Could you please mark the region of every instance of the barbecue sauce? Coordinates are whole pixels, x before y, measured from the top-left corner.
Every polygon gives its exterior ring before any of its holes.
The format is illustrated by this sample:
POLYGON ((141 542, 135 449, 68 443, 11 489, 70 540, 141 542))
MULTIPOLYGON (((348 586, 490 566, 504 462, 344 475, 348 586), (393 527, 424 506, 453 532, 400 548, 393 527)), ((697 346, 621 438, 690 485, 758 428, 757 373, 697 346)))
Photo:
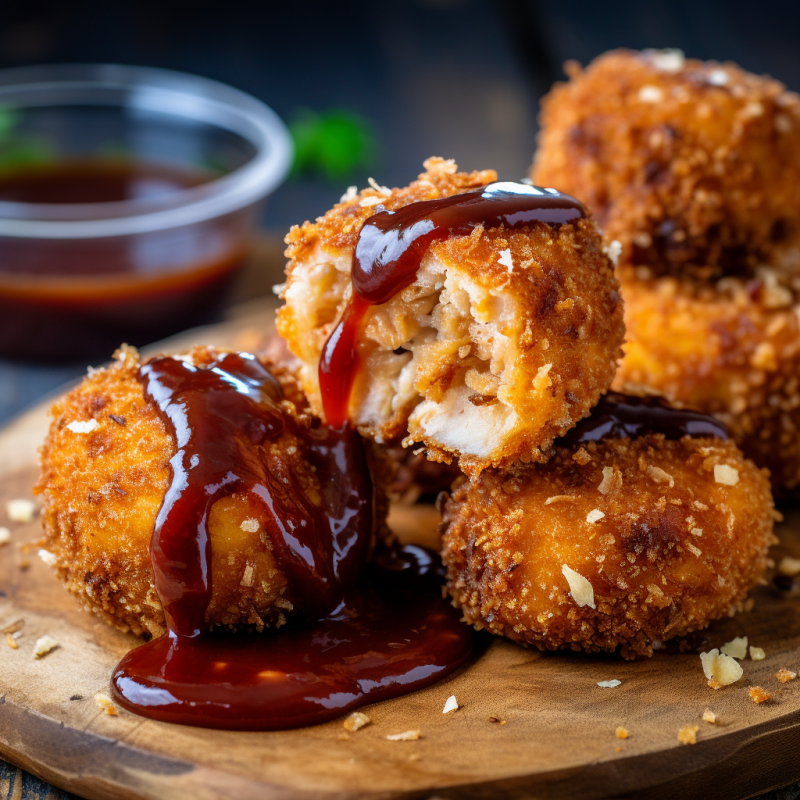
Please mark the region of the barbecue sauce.
POLYGON ((112 675, 112 689, 118 702, 131 711, 163 721, 207 727, 246 730, 284 729, 322 722, 368 702, 407 693, 435 681, 461 664, 472 651, 473 634, 441 595, 442 570, 435 556, 420 548, 382 548, 367 565, 374 532, 374 490, 362 440, 350 426, 307 428, 282 411, 280 385, 263 365, 250 355, 228 353, 203 366, 170 357, 155 358, 142 366, 139 376, 147 398, 154 403, 178 447, 171 462, 172 482, 159 513, 150 547, 156 587, 165 612, 168 634, 128 652, 112 675), (288 579, 290 600, 303 614, 280 631, 261 634, 209 633, 204 620, 213 586, 208 518, 214 502, 232 493, 245 493, 263 506, 270 521, 265 528, 277 560, 288 579), (299 485, 287 486, 268 472, 261 450, 290 428, 320 478, 321 503, 309 502, 299 485))
POLYGON ((696 438, 709 437, 728 440, 729 433, 723 423, 712 417, 695 411, 671 407, 663 398, 652 396, 641 397, 614 392, 609 392, 600 399, 588 417, 582 420, 555 444, 561 446, 574 447, 608 438, 634 438, 660 433, 670 440, 678 440, 685 436, 696 438))
POLYGON ((358 367, 357 341, 368 306, 384 303, 413 282, 428 247, 435 241, 468 234, 477 226, 515 228, 538 222, 558 226, 585 217, 587 212, 579 200, 555 191, 518 183, 496 182, 475 191, 434 200, 417 202, 393 211, 379 211, 366 220, 361 229, 353 256, 351 273, 353 296, 325 345, 319 364, 319 381, 327 424, 338 426, 348 419, 348 407, 352 387, 358 367))
MULTIPOLYGON (((29 358, 76 359, 104 357, 122 341, 142 345, 217 317, 231 285, 247 254, 248 222, 239 212, 196 224, 130 235, 77 238, 0 237, 0 355, 29 358)), ((0 203, 23 203, 39 218, 50 219, 45 209, 59 207, 55 218, 88 220, 114 216, 114 204, 131 203, 123 213, 128 214, 134 206, 156 210, 169 207, 177 193, 203 185, 216 175, 196 168, 136 161, 99 159, 30 165, 0 172, 0 203), (79 210, 81 204, 95 205, 96 211, 79 210)), ((26 206, 0 208, 1 215, 10 218, 26 206)))

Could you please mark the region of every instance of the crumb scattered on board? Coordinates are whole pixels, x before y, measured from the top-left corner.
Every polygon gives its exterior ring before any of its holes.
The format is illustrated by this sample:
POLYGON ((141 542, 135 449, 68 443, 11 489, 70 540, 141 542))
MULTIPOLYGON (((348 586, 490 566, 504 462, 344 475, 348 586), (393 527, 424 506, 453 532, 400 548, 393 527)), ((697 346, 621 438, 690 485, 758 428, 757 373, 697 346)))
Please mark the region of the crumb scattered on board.
POLYGON ((682 744, 696 744, 696 734, 699 729, 699 725, 689 725, 678 730, 677 737, 678 741, 682 744))
POLYGON ((753 661, 757 661, 764 660, 766 656, 765 652, 762 648, 750 646, 750 657, 753 661))
POLYGON ((708 652, 700 654, 702 667, 709 686, 714 689, 718 689, 736 682, 743 676, 743 670, 739 663, 729 655, 722 654, 715 648, 708 652))
POLYGON ((390 741, 413 741, 421 738, 421 732, 418 730, 410 730, 397 734, 387 735, 386 739, 390 741))
POLYGON ((346 730, 353 732, 371 723, 371 719, 366 714, 357 711, 352 713, 344 720, 343 725, 346 730))
POLYGON ((707 708, 703 713, 702 717, 703 721, 714 725, 717 721, 717 716, 714 712, 707 708))
POLYGON ((750 698, 757 704, 761 704, 771 699, 771 694, 759 686, 754 686, 749 689, 750 698))
POLYGON ((43 657, 58 647, 59 645, 57 641, 49 635, 45 635, 36 641, 34 649, 34 658, 38 659, 43 657))
POLYGON ((621 681, 617 679, 608 680, 602 681, 597 682, 597 686, 601 688, 614 688, 621 685, 621 681))
POLYGON ((8 516, 11 521, 21 523, 29 523, 33 521, 36 510, 36 504, 31 500, 22 498, 7 501, 6 506, 8 516))
POLYGON ((455 696, 456 695, 450 695, 447 699, 444 705, 443 712, 441 713, 445 714, 459 709, 459 705, 455 696))
POLYGON ((785 668, 781 668, 776 675, 776 678, 782 683, 786 683, 795 680, 797 677, 797 672, 792 671, 785 668))
POLYGON ((617 739, 625 739, 629 738, 629 733, 627 729, 619 725, 616 729, 615 734, 617 739))
POLYGON ((108 694, 99 692, 94 695, 94 699, 97 706, 105 711, 106 715, 117 716, 119 715, 118 710, 108 694))

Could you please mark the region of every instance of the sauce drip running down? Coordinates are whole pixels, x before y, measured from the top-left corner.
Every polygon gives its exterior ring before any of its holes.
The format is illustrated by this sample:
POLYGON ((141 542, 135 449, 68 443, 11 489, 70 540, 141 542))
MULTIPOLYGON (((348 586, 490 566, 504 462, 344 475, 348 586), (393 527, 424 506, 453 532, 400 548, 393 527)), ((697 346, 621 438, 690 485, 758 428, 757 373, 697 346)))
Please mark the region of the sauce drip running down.
POLYGON ((684 436, 729 439, 729 434, 725 426, 713 417, 692 410, 672 408, 660 397, 639 397, 610 391, 602 397, 589 416, 581 421, 556 444, 561 446, 574 447, 608 438, 634 438, 654 434, 663 434, 668 440, 679 440, 684 436))
POLYGON ((384 303, 413 282, 428 247, 435 241, 468 234, 477 226, 516 228, 536 222, 557 226, 585 217, 587 212, 579 200, 553 190, 513 182, 495 182, 475 191, 434 200, 417 202, 393 211, 381 211, 367 219, 361 229, 352 261, 351 273, 353 296, 325 345, 319 364, 319 381, 327 424, 338 426, 348 419, 348 406, 353 383, 358 366, 357 340, 368 306, 384 303))
POLYGON ((374 493, 363 444, 351 427, 307 429, 281 410, 281 388, 269 371, 251 355, 227 353, 205 366, 169 357, 154 358, 141 368, 139 379, 176 441, 177 451, 171 461, 172 481, 156 522, 150 550, 156 585, 165 613, 169 633, 126 654, 114 672, 111 686, 119 703, 133 712, 165 721, 209 727, 254 730, 289 728, 325 721, 361 704, 405 693, 435 681, 461 664, 472 651, 473 635, 442 597, 435 558, 418 548, 388 550, 366 566, 374 531, 374 493), (204 621, 213 586, 208 518, 215 501, 235 493, 246 493, 265 509, 265 529, 279 565, 288 578, 289 598, 303 613, 303 622, 275 634, 210 634, 204 621), (319 479, 321 503, 310 502, 299 484, 287 486, 269 472, 263 447, 289 429, 297 436, 319 479))

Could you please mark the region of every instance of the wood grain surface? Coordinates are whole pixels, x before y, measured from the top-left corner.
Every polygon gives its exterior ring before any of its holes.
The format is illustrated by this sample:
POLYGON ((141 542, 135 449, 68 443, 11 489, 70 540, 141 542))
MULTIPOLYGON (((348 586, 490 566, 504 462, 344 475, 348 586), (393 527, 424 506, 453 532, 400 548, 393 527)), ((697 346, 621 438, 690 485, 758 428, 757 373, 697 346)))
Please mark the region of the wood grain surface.
MULTIPOLYGON (((0 525, 12 529, 12 543, 0 548, 0 628, 24 620, 15 650, 0 637, 0 756, 51 783, 87 798, 190 798, 202 800, 265 798, 280 800, 312 798, 477 797, 593 798, 630 795, 669 798, 679 795, 742 798, 800 779, 800 680, 782 684, 774 676, 781 667, 800 669, 800 591, 779 592, 771 583, 756 591, 753 611, 718 623, 692 641, 689 652, 659 652, 653 659, 631 663, 612 657, 537 653, 494 638, 463 670, 426 690, 365 708, 373 723, 352 734, 338 721, 296 731, 268 733, 219 732, 157 723, 125 712, 109 717, 94 703, 95 693, 108 690, 109 675, 117 661, 137 640, 109 628, 65 592, 32 546, 40 535, 39 520, 24 525, 7 520, 5 501, 29 496, 37 475, 36 450, 48 426, 46 403, 0 432, 0 525), (717 692, 706 685, 696 648, 720 645, 737 635, 746 635, 768 655, 763 662, 743 661, 744 679, 717 692), (59 647, 38 661, 33 656, 34 642, 45 634, 57 639, 59 647), (774 694, 769 702, 756 706, 747 690, 756 683, 774 694), (680 745, 678 729, 698 724, 697 744, 680 745), (418 741, 387 741, 386 736, 411 729, 422 731, 418 741), (462 708, 444 716, 441 708, 452 693, 462 708), (717 725, 701 722, 706 707, 717 713, 717 725), (614 689, 599 688, 596 682, 616 678, 623 683, 614 689), (616 726, 624 726, 631 736, 623 741, 615 737, 616 726)), ((253 306, 232 324, 191 334, 191 339, 247 348, 271 321, 271 305, 253 306)), ((392 523, 405 539, 432 541, 438 516, 431 507, 393 510, 392 523)), ((800 555, 800 511, 789 510, 773 556, 800 555)))

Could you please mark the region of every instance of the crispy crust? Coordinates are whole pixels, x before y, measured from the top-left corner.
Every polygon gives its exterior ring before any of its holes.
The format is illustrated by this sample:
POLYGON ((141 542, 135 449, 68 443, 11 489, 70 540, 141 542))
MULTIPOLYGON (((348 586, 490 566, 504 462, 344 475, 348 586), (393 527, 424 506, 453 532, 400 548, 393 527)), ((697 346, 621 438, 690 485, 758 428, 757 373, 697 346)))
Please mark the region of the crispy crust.
MULTIPOLYGON (((156 518, 171 479, 169 461, 176 449, 155 409, 145 398, 137 376, 140 362, 135 349, 122 348, 111 367, 95 371, 53 406, 51 429, 41 451, 42 473, 36 490, 42 495, 46 547, 57 557, 56 571, 69 590, 112 625, 139 634, 159 635, 164 632, 164 614, 153 584, 149 545, 156 518), (89 433, 74 433, 67 427, 70 422, 96 420, 100 426, 89 433)), ((245 495, 233 495, 219 500, 211 510, 209 528, 212 543, 213 593, 206 615, 207 626, 261 628, 282 625, 294 608, 283 595, 288 583, 272 554, 265 530, 266 517, 263 508, 245 495), (256 531, 241 529, 242 522, 254 519, 260 523, 256 531)), ((314 470, 302 457, 303 450, 293 433, 285 432, 264 450, 273 474, 293 473, 307 491, 317 494, 318 483, 314 470)), ((298 390, 284 370, 273 368, 288 397, 298 390)), ((213 353, 209 348, 195 348, 190 354, 197 364, 207 362, 213 353)), ((285 399, 282 410, 305 424, 292 402, 285 399)), ((386 500, 381 497, 378 513, 385 516, 386 500)))
MULTIPOLYGON (((369 311, 359 347, 364 367, 355 382, 350 411, 362 435, 386 442, 407 435, 404 444, 424 443, 431 459, 447 462, 458 456, 462 470, 475 472, 486 467, 547 458, 549 444, 588 412, 613 379, 623 335, 622 312, 617 284, 593 220, 587 219, 555 229, 541 223, 514 230, 476 228, 472 234, 434 243, 428 251, 416 282, 386 303, 369 311), (475 420, 473 440, 453 433, 460 425, 465 429, 475 420), (514 266, 510 271, 498 258, 507 249, 514 266), (381 385, 392 389, 375 401, 381 385), (394 353, 405 347, 405 356, 394 353)), ((386 209, 472 190, 495 179, 494 171, 457 173, 453 163, 431 158, 419 180, 386 196, 371 188, 341 203, 316 222, 293 228, 287 239, 287 282, 278 316, 278 331, 302 363, 301 380, 313 408, 321 414, 317 369, 321 350, 350 297, 350 260, 361 226, 377 206, 360 204, 377 197, 386 209)))
POLYGON ((622 258, 630 264, 649 264, 661 274, 687 271, 707 277, 746 272, 764 262, 780 266, 789 277, 800 273, 800 98, 775 80, 746 72, 732 63, 684 61, 670 54, 616 50, 600 56, 583 71, 575 62, 567 65, 570 81, 556 85, 542 103, 540 143, 531 173, 535 182, 560 189, 581 198, 593 212, 609 238, 623 243, 622 258))
POLYGON ((506 471, 485 470, 479 478, 464 482, 444 505, 443 558, 447 568, 449 593, 469 624, 541 649, 569 649, 593 652, 621 650, 622 656, 652 655, 652 643, 687 634, 742 608, 745 595, 765 571, 767 547, 773 540, 773 503, 766 475, 744 459, 732 441, 687 438, 666 442, 661 435, 592 443, 575 452, 559 447, 546 465, 529 465, 506 471), (591 582, 595 607, 577 605, 563 571, 564 564, 591 582), (714 466, 724 464, 738 470, 738 484, 731 486, 715 482, 714 466), (605 515, 593 523, 586 519, 596 509, 605 515))
POLYGON ((671 401, 711 413, 726 423, 747 456, 770 470, 775 490, 795 490, 800 484, 800 306, 796 294, 778 285, 768 271, 760 279, 746 282, 728 278, 716 284, 690 279, 656 278, 624 269, 620 273, 626 304, 627 345, 614 386, 621 391, 648 389, 663 394, 671 401))

